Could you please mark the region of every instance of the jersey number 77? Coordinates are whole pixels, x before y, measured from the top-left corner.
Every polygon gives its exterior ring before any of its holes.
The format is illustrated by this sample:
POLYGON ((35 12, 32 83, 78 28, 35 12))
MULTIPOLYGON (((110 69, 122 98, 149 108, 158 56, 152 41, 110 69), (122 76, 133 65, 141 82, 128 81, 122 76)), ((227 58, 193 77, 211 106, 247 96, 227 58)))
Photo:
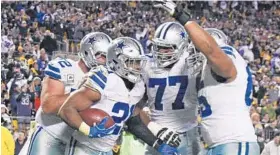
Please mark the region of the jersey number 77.
POLYGON ((162 98, 166 87, 167 85, 167 80, 169 86, 176 86, 177 83, 181 84, 180 85, 179 90, 176 97, 175 101, 172 104, 172 110, 175 110, 184 109, 184 106, 183 99, 185 95, 187 89, 188 83, 188 76, 170 76, 167 78, 150 78, 148 87, 151 88, 155 88, 155 86, 159 86, 158 87, 155 99, 155 110, 163 110, 162 98))

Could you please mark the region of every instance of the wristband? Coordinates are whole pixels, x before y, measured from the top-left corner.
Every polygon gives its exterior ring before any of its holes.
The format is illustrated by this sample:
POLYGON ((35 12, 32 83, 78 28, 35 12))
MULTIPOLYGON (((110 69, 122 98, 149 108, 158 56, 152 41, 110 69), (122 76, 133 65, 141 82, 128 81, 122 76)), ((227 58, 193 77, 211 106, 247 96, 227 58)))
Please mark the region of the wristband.
POLYGON ((153 133, 154 136, 157 136, 158 132, 162 129, 162 127, 156 123, 151 121, 152 122, 149 122, 147 126, 149 130, 153 133))
POLYGON ((90 132, 90 126, 88 125, 84 122, 82 122, 79 128, 79 131, 83 133, 84 135, 88 136, 90 132))
POLYGON ((179 24, 180 23, 184 26, 190 19, 191 18, 189 13, 183 10, 180 11, 180 12, 176 9, 174 14, 173 15, 173 16, 178 22, 179 20, 179 24))

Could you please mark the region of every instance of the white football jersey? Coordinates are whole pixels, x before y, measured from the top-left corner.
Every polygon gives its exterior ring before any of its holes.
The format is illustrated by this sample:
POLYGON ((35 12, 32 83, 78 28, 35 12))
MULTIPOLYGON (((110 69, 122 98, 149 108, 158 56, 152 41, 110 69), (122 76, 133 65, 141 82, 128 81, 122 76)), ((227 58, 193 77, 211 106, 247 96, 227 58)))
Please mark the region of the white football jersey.
POLYGON ((82 134, 81 132, 77 131, 73 134, 74 138, 81 143, 93 149, 106 152, 111 150, 115 144, 115 143, 119 136, 124 124, 130 117, 133 113, 135 106, 142 98, 144 94, 145 89, 143 81, 137 82, 131 91, 128 90, 124 83, 123 79, 114 73, 109 71, 103 66, 99 66, 95 69, 90 71, 89 75, 86 82, 85 81, 84 86, 99 92, 101 93, 101 99, 97 102, 92 105, 91 108, 95 108, 100 109, 104 111, 110 115, 113 119, 117 126, 112 135, 110 135, 100 138, 90 138, 82 134))
MULTIPOLYGON (((78 65, 78 63, 70 59, 56 58, 48 63, 48 65, 45 70, 45 75, 50 77, 53 79, 61 81, 65 86, 65 94, 67 94, 77 89, 82 81, 83 78, 85 74, 84 73, 78 65)), ((60 117, 53 114, 47 114, 43 113, 42 108, 40 107, 36 114, 36 121, 49 133, 57 138, 61 139, 65 142, 69 141, 74 130, 65 123, 64 122, 60 117)))
POLYGON ((170 128, 179 132, 185 132, 194 127, 197 126, 197 108, 198 106, 197 101, 197 97, 196 80, 195 75, 188 74, 188 70, 186 66, 186 59, 189 53, 184 53, 178 62, 177 61, 171 69, 163 69, 155 68, 155 62, 151 59, 147 62, 145 70, 144 79, 146 85, 148 98, 148 103, 150 107, 151 111, 151 120, 161 125, 162 126, 170 128))
POLYGON ((219 79, 215 73, 211 71, 210 65, 205 65, 202 74, 200 84, 198 97, 199 103, 201 107, 202 125, 202 135, 206 143, 211 147, 218 146, 216 145, 223 144, 233 142, 256 142, 256 138, 254 130, 249 114, 249 110, 251 105, 252 85, 252 81, 251 74, 249 68, 244 60, 238 52, 232 47, 226 45, 221 47, 221 48, 231 59, 236 67, 237 73, 236 79, 234 81, 227 83, 219 82, 218 83, 219 79))

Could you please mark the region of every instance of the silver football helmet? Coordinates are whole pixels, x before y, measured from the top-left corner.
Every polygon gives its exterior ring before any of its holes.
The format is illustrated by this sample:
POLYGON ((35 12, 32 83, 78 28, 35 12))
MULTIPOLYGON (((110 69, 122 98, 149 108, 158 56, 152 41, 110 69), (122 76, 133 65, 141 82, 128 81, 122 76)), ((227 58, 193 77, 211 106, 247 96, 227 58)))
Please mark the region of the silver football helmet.
POLYGON ((141 76, 143 68, 145 67, 146 61, 144 51, 142 45, 136 40, 132 38, 128 37, 120 37, 113 40, 108 49, 107 58, 107 66, 118 75, 129 80, 131 82, 135 83, 141 80, 141 76))
POLYGON ((205 32, 206 31, 214 38, 218 45, 228 44, 228 38, 226 34, 222 31, 218 29, 214 28, 205 28, 205 32))
POLYGON ((157 28, 153 40, 152 52, 155 59, 157 63, 158 67, 165 67, 178 61, 185 50, 186 52, 188 45, 188 37, 187 33, 184 28, 180 23, 174 22, 167 22, 162 24, 157 28))
POLYGON ((199 72, 204 68, 202 68, 204 63, 206 62, 206 57, 194 46, 193 42, 190 42, 188 46, 188 51, 189 55, 186 59, 186 67, 188 70, 189 74, 194 74, 199 72))
POLYGON ((78 54, 79 56, 84 62, 88 68, 92 68, 98 65, 105 65, 100 62, 96 61, 98 56, 102 56, 106 57, 107 53, 107 49, 112 40, 111 39, 109 36, 102 32, 93 32, 88 34, 81 40, 80 45, 80 50, 78 54))

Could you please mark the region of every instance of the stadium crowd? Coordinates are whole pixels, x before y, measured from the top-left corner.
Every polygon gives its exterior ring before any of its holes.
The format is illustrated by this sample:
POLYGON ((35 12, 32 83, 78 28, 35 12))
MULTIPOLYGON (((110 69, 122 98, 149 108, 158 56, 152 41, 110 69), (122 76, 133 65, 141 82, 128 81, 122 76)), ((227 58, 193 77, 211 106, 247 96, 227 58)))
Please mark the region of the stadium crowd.
MULTIPOLYGON (((30 122, 34 117, 40 105, 40 100, 41 82, 44 76, 44 69, 53 56, 58 53, 69 52, 74 55, 79 48, 79 41, 88 33, 94 31, 101 31, 106 33, 113 38, 124 36, 129 36, 135 38, 140 41, 144 48, 146 53, 149 53, 151 49, 151 40, 156 28, 160 23, 173 20, 162 10, 155 9, 150 5, 145 2, 47 2, 27 1, 25 2, 1 2, 1 23, 2 25, 1 32, 1 119, 2 125, 8 128, 12 133, 16 142, 15 148, 15 155, 19 152, 26 139, 30 122)), ((222 1, 218 2, 213 1, 209 2, 189 2, 188 8, 192 11, 192 18, 196 20, 204 27, 212 27, 220 29, 226 33, 229 37, 230 45, 234 46, 247 61, 250 65, 253 73, 253 103, 251 109, 251 118, 253 122, 260 146, 263 150, 265 144, 272 140, 280 131, 280 105, 279 101, 280 89, 280 2, 275 1, 263 2, 240 2, 234 1, 230 2, 222 1)))

